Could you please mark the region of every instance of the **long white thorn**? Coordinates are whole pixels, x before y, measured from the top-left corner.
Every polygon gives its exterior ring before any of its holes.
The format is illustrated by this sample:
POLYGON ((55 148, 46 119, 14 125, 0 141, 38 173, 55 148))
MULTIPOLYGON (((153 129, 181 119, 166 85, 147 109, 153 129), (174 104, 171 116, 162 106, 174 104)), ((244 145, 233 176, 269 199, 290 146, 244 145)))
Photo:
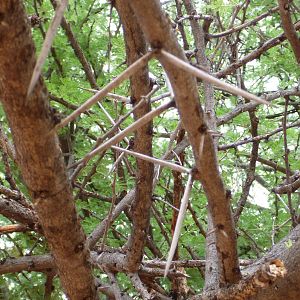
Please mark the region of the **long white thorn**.
POLYGON ((270 103, 269 102, 235 86, 226 83, 216 78, 204 71, 196 68, 192 66, 188 63, 183 61, 177 57, 173 55, 162 49, 161 52, 162 56, 166 59, 171 63, 181 69, 186 71, 195 76, 203 80, 204 81, 212 84, 219 88, 236 95, 241 96, 245 98, 261 104, 265 104, 270 105, 270 103))
POLYGON ((30 83, 28 88, 27 95, 27 99, 28 99, 32 92, 34 88, 41 73, 43 65, 47 57, 55 36, 58 28, 60 25, 64 12, 67 7, 68 3, 68 0, 61 0, 60 4, 57 7, 56 12, 55 10, 55 15, 47 32, 46 35, 45 39, 43 43, 42 49, 39 56, 34 68, 30 83))
POLYGON ((177 220, 173 237, 172 241, 167 260, 165 268, 164 277, 166 277, 169 271, 170 266, 177 246, 181 229, 185 215, 187 208, 190 194, 192 186, 192 174, 189 174, 188 180, 185 189, 184 194, 182 198, 179 212, 177 220))
POLYGON ((115 146, 111 146, 111 148, 121 152, 129 154, 141 159, 148 161, 161 166, 168 167, 175 171, 179 172, 188 173, 188 174, 191 173, 191 170, 182 166, 170 162, 155 158, 136 152, 135 152, 125 149, 115 146))
POLYGON ((110 139, 99 146, 89 153, 83 158, 72 165, 72 167, 77 166, 77 165, 82 163, 83 162, 87 162, 96 155, 106 150, 107 149, 123 140, 126 136, 138 129, 142 126, 146 124, 155 117, 162 113, 164 111, 173 106, 174 101, 168 101, 155 109, 151 111, 136 121, 120 132, 110 139))
POLYGON ((125 80, 134 74, 137 70, 146 65, 153 55, 153 52, 149 52, 136 61, 107 85, 93 96, 89 99, 82 105, 67 117, 54 127, 54 131, 58 130, 58 129, 63 127, 72 121, 82 113, 89 109, 92 105, 101 100, 112 90, 121 84, 125 80))

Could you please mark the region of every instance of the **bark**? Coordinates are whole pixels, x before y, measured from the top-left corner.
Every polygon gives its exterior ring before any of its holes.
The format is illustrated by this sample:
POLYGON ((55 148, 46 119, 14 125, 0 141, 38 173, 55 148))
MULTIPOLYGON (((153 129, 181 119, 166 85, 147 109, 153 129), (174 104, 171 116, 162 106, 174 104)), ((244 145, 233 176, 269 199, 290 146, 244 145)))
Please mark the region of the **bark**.
MULTIPOLYGON (((150 222, 150 210, 152 202, 153 164, 137 158, 136 185, 135 199, 131 207, 131 211, 133 223, 133 227, 128 244, 129 251, 127 257, 128 269, 133 272, 138 270, 142 257, 150 222)), ((140 27, 129 4, 129 1, 122 1, 116 0, 115 4, 123 26, 126 47, 127 61, 128 67, 147 52, 146 42, 140 27)), ((134 106, 138 104, 142 96, 146 96, 151 90, 151 86, 147 66, 138 70, 135 74, 130 77, 131 95, 131 101, 134 106)), ((152 122, 147 123, 135 132, 134 145, 134 150, 145 155, 152 156, 152 122)), ((138 107, 134 112, 134 117, 136 120, 142 117, 151 110, 149 101, 138 107)))
POLYGON ((27 256, 16 258, 11 258, 4 260, 6 261, 1 261, 0 274, 12 273, 19 272, 27 271, 44 272, 48 271, 52 269, 56 269, 56 266, 54 260, 52 256, 48 254, 45 255, 27 256))
MULTIPOLYGON (((266 287, 266 288, 257 290, 257 295, 251 297, 250 300, 283 300, 293 300, 298 299, 299 292, 300 276, 298 268, 300 260, 300 224, 291 231, 293 232, 288 235, 271 249, 260 259, 250 264, 247 262, 242 262, 241 265, 249 265, 243 270, 243 274, 247 279, 238 284, 237 287, 240 287, 248 281, 266 262, 272 261, 280 259, 284 264, 287 270, 287 274, 282 278, 277 279, 273 284, 266 287)), ((4 274, 13 272, 30 271, 36 271, 43 272, 56 267, 53 259, 51 255, 41 255, 43 256, 24 257, 13 259, 8 259, 5 261, 1 261, 0 268, 0 274, 4 274)), ((111 270, 125 272, 124 267, 125 255, 117 253, 104 253, 99 255, 95 252, 91 252, 91 260, 96 266, 99 262, 101 266, 111 266, 111 270)), ((147 261, 143 262, 140 274, 149 275, 145 270, 149 270, 156 267, 161 270, 161 274, 156 273, 157 276, 163 276, 163 268, 166 262, 154 261, 147 261)), ((178 266, 191 267, 196 267, 205 263, 205 261, 200 261, 196 262, 192 261, 173 262, 178 266)), ((200 299, 201 295, 197 295, 194 299, 200 299)), ((240 288, 232 288, 236 291, 240 288)), ((225 289, 222 294, 226 294, 225 289)))
MULTIPOLYGON (((211 211, 216 237, 216 245, 218 252, 219 267, 221 266, 222 278, 219 279, 223 283, 227 282, 232 283, 237 281, 240 277, 236 244, 236 236, 231 213, 229 199, 226 195, 226 191, 219 173, 217 161, 212 138, 207 132, 207 126, 204 119, 203 111, 199 103, 199 99, 196 81, 194 77, 178 69, 168 62, 165 58, 158 56, 158 57, 168 76, 172 85, 175 95, 175 100, 181 119, 186 130, 192 147, 196 165, 200 180, 203 185, 209 204, 209 210, 211 211), (204 142, 203 153, 200 153, 199 148, 201 142, 204 137, 204 142)), ((131 0, 130 4, 148 41, 153 49, 163 49, 185 61, 187 60, 183 51, 180 47, 173 32, 170 24, 161 9, 159 1, 145 1, 131 0)))
POLYGON ((27 225, 19 224, 10 224, 12 225, 8 225, 0 226, 0 234, 5 234, 17 232, 25 232, 29 230, 29 227, 25 226, 27 225))
POLYGON ((299 298, 299 292, 300 274, 298 268, 300 260, 300 224, 294 228, 292 232, 280 242, 273 247, 267 254, 255 263, 245 270, 246 273, 253 273, 257 269, 266 261, 274 259, 278 259, 282 260, 287 270, 286 276, 277 280, 274 285, 272 285, 268 288, 260 290, 257 295, 250 298, 250 300, 293 300, 299 298))
MULTIPOLYGON (((215 239, 215 235, 213 231, 214 226, 213 221, 210 210, 208 210, 208 215, 207 219, 208 227, 208 232, 213 232, 206 237, 206 244, 205 257, 207 262, 205 269, 205 285, 204 289, 208 290, 216 288, 219 284, 219 279, 223 268, 218 265, 219 262, 217 258, 218 257, 218 253, 216 249, 215 239)), ((210 73, 211 66, 205 54, 205 34, 202 28, 197 20, 191 18, 190 22, 193 35, 195 43, 195 47, 197 50, 196 54, 197 63, 206 70, 210 73)), ((216 129, 215 101, 214 96, 214 90, 213 86, 209 83, 203 81, 203 90, 204 94, 205 106, 206 119, 209 129, 215 131, 216 129)), ((192 0, 185 0, 184 3, 186 10, 189 15, 193 15, 197 13, 194 6, 192 0)), ((215 151, 217 151, 217 142, 215 139, 215 151)))
POLYGON ((192 297, 192 300, 211 300, 209 299, 218 300, 234 300, 249 299, 249 297, 256 294, 261 289, 269 286, 273 283, 279 278, 285 276, 286 270, 281 260, 275 260, 262 265, 254 274, 242 280, 240 280, 238 284, 230 286, 229 288, 218 289, 218 290, 211 292, 207 292, 199 296, 192 297))
POLYGON ((294 25, 292 21, 290 10, 290 5, 292 1, 290 0, 278 0, 279 7, 279 11, 281 19, 282 26, 284 30, 286 36, 290 43, 296 59, 298 63, 299 65, 300 63, 300 40, 295 29, 294 25))
POLYGON ((300 171, 295 171, 297 172, 291 172, 291 174, 293 174, 289 179, 289 180, 286 179, 282 184, 274 188, 273 191, 278 194, 286 194, 290 192, 294 192, 298 189, 300 188, 300 171))
POLYGON ((24 9, 22 1, 13 0, 0 2, 0 84, 0 96, 11 130, 14 142, 18 164, 21 171, 23 180, 29 190, 37 214, 57 265, 63 288, 70 299, 96 299, 96 292, 90 266, 87 262, 89 253, 85 246, 85 237, 76 213, 71 188, 67 179, 62 154, 60 150, 57 135, 49 133, 55 124, 49 104, 47 91, 41 79, 38 82, 30 98, 26 99, 27 90, 35 63, 34 47, 31 36, 30 29, 24 9))
POLYGON ((26 208, 16 201, 11 199, 7 199, 0 197, 0 213, 8 219, 23 223, 24 225, 28 225, 29 228, 35 228, 35 229, 39 228, 38 221, 38 219, 36 215, 33 211, 28 208, 26 208))

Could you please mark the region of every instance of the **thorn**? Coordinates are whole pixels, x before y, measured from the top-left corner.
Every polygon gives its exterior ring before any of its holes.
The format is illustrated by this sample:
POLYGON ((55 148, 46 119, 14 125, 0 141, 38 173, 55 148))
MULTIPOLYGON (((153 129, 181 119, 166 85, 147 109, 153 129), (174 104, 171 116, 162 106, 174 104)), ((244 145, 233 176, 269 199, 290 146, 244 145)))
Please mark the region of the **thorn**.
POLYGON ((55 15, 46 34, 45 40, 44 40, 41 52, 39 56, 33 71, 29 86, 27 91, 27 95, 25 101, 28 102, 29 98, 32 93, 37 82, 40 76, 43 65, 47 57, 55 36, 58 28, 63 17, 64 12, 68 4, 68 0, 61 0, 61 1, 57 8, 55 12, 55 15))

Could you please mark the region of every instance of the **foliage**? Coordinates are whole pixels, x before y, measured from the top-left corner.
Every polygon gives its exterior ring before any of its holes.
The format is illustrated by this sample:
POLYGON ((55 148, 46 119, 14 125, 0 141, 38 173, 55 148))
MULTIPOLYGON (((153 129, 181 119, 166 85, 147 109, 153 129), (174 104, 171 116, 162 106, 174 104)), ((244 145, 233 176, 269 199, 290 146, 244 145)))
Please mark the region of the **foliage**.
MULTIPOLYGON (((126 68, 126 56, 120 20, 109 2, 97 0, 70 1, 65 15, 79 44, 92 68, 99 87, 103 87, 126 68)), ((288 204, 288 195, 276 196, 271 190, 283 182, 285 174, 257 160, 255 174, 258 182, 251 191, 237 227, 238 237, 238 250, 241 258, 254 258, 262 256, 272 245, 286 235, 291 228, 290 213, 285 209, 288 204), (265 207, 260 198, 266 190, 265 207)), ((60 28, 53 46, 57 60, 50 54, 44 66, 43 75, 50 94, 64 100, 70 104, 78 106, 85 102, 92 94, 83 88, 90 88, 84 71, 69 42, 64 31, 60 28), (57 62, 62 65, 62 73, 57 62)), ((107 216, 112 204, 102 199, 113 197, 112 184, 114 173, 110 172, 117 158, 117 153, 109 149, 99 163, 97 157, 90 161, 80 173, 76 181, 80 186, 96 164, 96 171, 89 179, 82 193, 75 187, 74 192, 78 214, 82 220, 82 225, 87 235, 107 216)), ((246 89, 255 94, 274 92, 280 89, 289 90, 296 86, 300 73, 289 44, 286 40, 279 45, 270 49, 255 60, 240 68, 246 89)), ((270 39, 282 33, 278 12, 274 13, 255 24, 222 39, 209 39, 206 52, 211 62, 212 73, 216 73, 232 63, 234 58, 230 46, 237 48, 237 60, 245 56, 270 39)), ((71 150, 75 162, 91 151, 97 139, 112 127, 104 112, 95 104, 87 114, 82 114, 68 128, 61 131, 60 135, 69 135, 71 140, 71 150)), ((165 233, 170 238, 173 211, 167 203, 172 203, 174 179, 171 170, 163 169, 153 195, 156 214, 152 214, 150 230, 152 239, 165 259, 169 248, 165 233)), ((273 7, 274 1, 250 1, 247 9, 241 9, 232 25, 232 15, 238 1, 216 0, 197 4, 199 11, 212 16, 214 20, 210 29, 211 34, 221 32, 221 26, 228 28, 254 18, 273 7)), ((218 153, 221 173, 227 188, 232 192, 232 209, 237 207, 247 175, 252 143, 246 143, 218 153)), ((288 152, 288 164, 291 172, 299 169, 299 126, 282 131, 260 141, 258 156, 286 168, 285 156, 288 152), (284 133, 287 138, 287 149, 283 146, 284 133)), ((258 134, 265 135, 282 126, 285 114, 287 124, 294 124, 299 118, 299 96, 290 95, 286 114, 284 98, 275 99, 270 107, 263 106, 256 108, 255 113, 259 121, 258 134)), ((4 262, 7 258, 29 255, 46 254, 48 250, 44 238, 36 233, 28 231, 23 233, 9 233, 2 236, 0 257, 4 262)), ((36 272, 24 272, 17 274, 7 274, 2 277, 0 287, 8 287, 10 299, 41 299, 44 292, 45 274, 36 272)), ((205 254, 205 241, 194 221, 192 214, 189 210, 182 231, 179 247, 180 259, 190 259, 191 252, 203 259, 205 254)), ((166 151, 169 144, 169 137, 178 125, 179 117, 174 109, 153 120, 153 155, 160 158, 166 151)), ((251 138, 251 125, 249 114, 245 111, 217 129, 223 134, 218 141, 221 146, 251 138)), ((54 14, 50 1, 38 0, 25 0, 28 15, 38 15, 41 19, 41 26, 31 29, 38 54, 43 42, 42 32, 46 31, 54 14)), ((135 168, 136 160, 128 155, 127 166, 123 161, 117 169, 116 192, 117 202, 134 186, 134 176, 127 167, 135 168)), ((108 233, 106 244, 111 247, 121 247, 129 237, 131 225, 124 212, 114 223, 108 233)), ((246 100, 215 89, 216 115, 220 119, 246 100)), ((200 184, 195 182, 190 202, 200 224, 206 229, 206 199, 200 184)), ((114 101, 108 96, 102 104, 114 120, 131 110, 131 105, 114 101)), ((160 87, 154 97, 168 91, 160 64, 150 62, 150 69, 160 87)), ((189 284, 194 291, 199 291, 203 286, 203 280, 198 269, 188 269, 189 284)), ((28 196, 16 165, 10 160, 10 171, 19 189, 28 196)), ((0 184, 11 189, 4 155, 0 165, 0 184)), ((50 97, 51 106, 64 116, 69 115, 73 110, 50 97)), ((178 19, 174 0, 163 5, 174 23, 178 19)), ((115 94, 130 97, 129 81, 127 81, 114 90, 115 94)), ((191 51, 195 46, 187 18, 183 23, 191 51)), ((123 274, 118 274, 122 289, 134 294, 134 290, 123 274)), ((184 165, 193 167, 192 151, 189 147, 185 149, 184 165)), ((54 280, 55 289, 52 294, 53 299, 64 299, 58 281, 54 280)), ((1 110, 1 124, 10 140, 11 134, 3 112, 1 110)), ((299 193, 291 193, 293 207, 298 213, 299 193)), ((226 77, 226 81, 236 85, 240 84, 237 73, 226 77)), ((146 249, 145 260, 158 258, 150 250, 146 249)), ((124 129, 134 121, 131 115, 119 128, 124 129)), ((0 225, 11 224, 11 220, 0 215, 0 225)), ((167 280, 161 279, 162 286, 168 286, 167 280)), ((121 146, 125 148, 126 144, 122 141, 121 146)), ((102 279, 108 279, 101 273, 102 279)), ((183 177, 184 186, 187 178, 183 177)), ((180 33, 176 32, 180 41, 180 33)))

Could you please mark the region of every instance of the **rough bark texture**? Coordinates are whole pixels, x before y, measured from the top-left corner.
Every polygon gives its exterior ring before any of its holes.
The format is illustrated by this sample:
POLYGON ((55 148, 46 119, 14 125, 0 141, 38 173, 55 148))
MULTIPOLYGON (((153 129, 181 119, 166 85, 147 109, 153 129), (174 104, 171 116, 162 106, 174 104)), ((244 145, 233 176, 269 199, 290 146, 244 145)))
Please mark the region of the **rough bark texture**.
POLYGON ((27 90, 35 62, 35 52, 22 1, 0 1, 0 97, 11 128, 16 151, 17 161, 21 171, 23 179, 32 197, 37 214, 57 265, 64 290, 70 299, 96 299, 96 293, 91 272, 91 268, 87 262, 89 253, 85 246, 85 237, 76 214, 71 188, 68 182, 65 168, 57 137, 57 136, 48 132, 53 128, 55 121, 49 106, 47 91, 41 79, 37 84, 31 97, 26 99, 27 90))
MULTIPOLYGON (((142 257, 148 231, 150 220, 150 210, 152 202, 153 164, 144 160, 137 159, 136 184, 135 200, 132 205, 131 210, 133 223, 133 227, 128 245, 129 249, 127 257, 128 267, 129 271, 134 271, 138 270, 142 257)), ((140 27, 129 4, 129 1, 121 1, 117 0, 115 3, 123 26, 126 47, 127 63, 129 66, 147 52, 146 42, 140 27)), ((131 101, 133 105, 137 105, 142 98, 141 97, 147 95, 151 90, 150 80, 147 67, 138 70, 130 79, 131 87, 131 101)), ((152 156, 152 121, 145 125, 135 132, 134 145, 134 151, 152 156)), ((134 113, 134 118, 139 119, 151 110, 150 101, 136 109, 134 113)))
MULTIPOLYGON (((158 57, 167 73, 175 93, 175 99, 178 110, 192 146, 196 164, 208 201, 212 217, 216 235, 216 246, 218 250, 219 265, 222 273, 222 277, 219 281, 223 283, 227 282, 232 283, 237 281, 240 277, 237 255, 236 240, 236 235, 231 214, 229 199, 226 195, 226 191, 219 173, 217 161, 212 138, 207 132, 207 127, 205 123, 203 111, 199 103, 199 99, 196 81, 194 77, 185 72, 179 70, 162 57, 158 57), (202 137, 204 140, 204 144, 203 153, 198 152, 202 137)), ((144 1, 132 0, 130 3, 142 29, 146 37, 152 48, 157 49, 162 48, 181 59, 186 61, 186 58, 176 39, 169 22, 162 11, 160 5, 159 1, 144 1)))
POLYGON ((47 254, 48 255, 27 256, 16 258, 18 259, 14 258, 8 259, 3 262, 1 262, 0 274, 28 271, 37 271, 45 272, 48 270, 52 269, 56 269, 56 266, 53 258, 51 255, 47 254))

